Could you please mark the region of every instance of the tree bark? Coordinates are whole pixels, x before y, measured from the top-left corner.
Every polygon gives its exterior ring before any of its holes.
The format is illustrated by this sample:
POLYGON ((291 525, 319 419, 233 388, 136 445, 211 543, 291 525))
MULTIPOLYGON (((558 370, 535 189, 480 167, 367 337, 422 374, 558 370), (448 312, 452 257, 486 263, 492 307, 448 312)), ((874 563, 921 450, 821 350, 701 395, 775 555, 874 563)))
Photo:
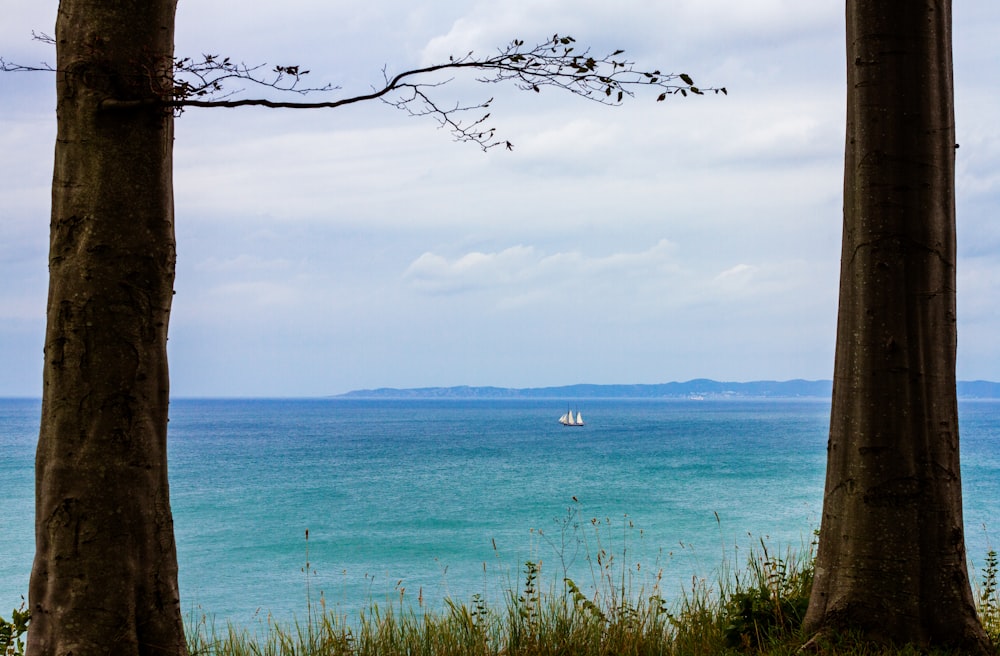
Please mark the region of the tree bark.
POLYGON ((53 182, 47 318, 41 425, 36 460, 36 551, 29 591, 31 615, 28 654, 186 654, 177 582, 177 567, 168 489, 166 441, 168 394, 166 343, 175 264, 172 183, 173 116, 155 104, 121 111, 101 110, 103 100, 146 100, 169 97, 172 66, 175 0, 61 0, 57 20, 57 136, 53 182))
POLYGON ((955 367, 956 345, 954 159, 955 155, 950 0, 847 0, 847 122, 840 297, 827 473, 814 585, 805 624, 814 633, 858 631, 863 639, 886 643, 959 647, 970 653, 985 653, 989 644, 976 615, 967 570, 962 511, 955 367))

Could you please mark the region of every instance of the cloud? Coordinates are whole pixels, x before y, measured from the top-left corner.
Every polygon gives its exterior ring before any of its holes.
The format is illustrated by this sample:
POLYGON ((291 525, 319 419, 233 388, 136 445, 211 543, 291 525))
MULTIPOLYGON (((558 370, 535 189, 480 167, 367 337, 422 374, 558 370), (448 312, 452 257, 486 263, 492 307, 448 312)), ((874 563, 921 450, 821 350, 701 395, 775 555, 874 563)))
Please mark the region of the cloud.
POLYGON ((739 264, 720 273, 714 278, 715 282, 722 286, 730 289, 739 290, 745 289, 752 281, 754 274, 758 271, 758 267, 745 264, 739 264))
POLYGON ((787 40, 805 40, 828 35, 835 40, 842 31, 842 4, 829 0, 802 3, 792 0, 766 0, 750 3, 740 0, 703 0, 669 3, 639 0, 620 5, 592 0, 565 1, 509 0, 501 4, 485 2, 472 3, 464 14, 453 21, 445 32, 430 39, 422 53, 422 63, 427 64, 472 51, 489 52, 517 37, 532 45, 556 33, 575 36, 579 42, 609 49, 626 48, 628 54, 646 56, 654 52, 684 54, 685 60, 704 59, 704 49, 719 54, 744 50, 751 46, 779 47, 787 40))
MULTIPOLYGON (((175 171, 178 247, 177 291, 171 322, 172 375, 178 392, 311 394, 393 384, 472 383, 528 385, 552 382, 658 381, 671 376, 732 378, 829 375, 835 322, 843 175, 844 71, 842 2, 782 0, 634 0, 618 4, 588 0, 528 0, 415 3, 381 0, 360 5, 300 0, 246 10, 239 0, 181 3, 178 14, 178 54, 216 52, 252 63, 294 63, 309 67, 315 82, 342 85, 330 98, 366 92, 390 73, 474 50, 487 54, 516 37, 534 43, 559 31, 602 53, 621 48, 640 65, 690 73, 698 83, 727 85, 727 97, 671 98, 662 104, 641 93, 621 107, 609 108, 545 89, 539 94, 475 82, 470 74, 433 90, 446 105, 494 99, 491 121, 515 150, 486 152, 453 142, 435 123, 373 102, 330 111, 214 110, 185 112, 176 122, 175 171), (273 362, 288 374, 277 383, 273 362)), ((996 0, 973 0, 954 7, 957 88, 960 360, 980 377, 995 377, 1000 234, 993 216, 1000 196, 1000 125, 995 119, 1000 83, 993 45, 1000 15, 996 0)), ((41 75, 5 77, 0 85, 0 274, 0 330, 21 339, 7 351, 36 352, 43 335, 24 332, 44 312, 48 218, 55 123, 52 78, 41 75)), ((0 32, 6 58, 38 62, 52 49, 30 41, 30 31, 51 29, 56 1, 10 0, 0 32)), ((0 393, 26 393, 16 387, 32 376, 19 370, 0 382, 0 393)))
POLYGON ((528 283, 537 276, 539 266, 542 260, 531 247, 519 245, 492 253, 470 252, 451 260, 435 253, 425 252, 408 266, 402 275, 418 291, 434 294, 451 294, 528 283))
POLYGON ((269 274, 286 271, 292 267, 292 262, 284 258, 265 258, 258 255, 244 254, 228 258, 210 257, 201 261, 194 265, 196 271, 236 273, 241 274, 253 273, 258 274, 262 273, 269 274))
POLYGON ((813 38, 819 33, 839 28, 843 17, 843 3, 830 0, 816 0, 812 2, 800 2, 796 0, 756 0, 752 2, 737 0, 700 0, 696 2, 684 2, 663 7, 662 19, 684 25, 687 32, 693 32, 701 38, 709 38, 724 43, 736 37, 764 44, 791 39, 813 38))
POLYGON ((589 117, 584 119, 573 119, 558 125, 547 126, 542 130, 529 135, 524 139, 518 142, 517 146, 525 156, 533 158, 547 158, 553 161, 565 162, 567 158, 587 157, 590 162, 594 156, 598 159, 622 138, 622 130, 617 121, 600 121, 589 117))
POLYGON ((675 247, 664 238, 645 251, 615 253, 603 256, 589 256, 577 251, 571 251, 546 254, 533 247, 518 245, 493 253, 471 252, 451 259, 429 252, 423 254, 408 266, 402 277, 416 289, 431 294, 471 292, 525 285, 544 288, 554 291, 564 291, 564 287, 592 288, 599 279, 641 278, 678 273, 678 268, 673 256, 675 247))
POLYGON ((612 308, 639 307, 655 299, 656 308, 641 310, 642 314, 657 313, 690 305, 719 304, 753 304, 755 299, 772 298, 777 294, 800 291, 807 282, 815 282, 814 269, 801 261, 793 260, 756 265, 740 263, 712 273, 713 261, 691 262, 692 253, 682 253, 670 240, 662 239, 645 250, 615 252, 607 255, 593 255, 578 251, 547 253, 535 247, 519 245, 494 252, 473 251, 450 258, 433 252, 425 252, 409 264, 403 274, 403 282, 416 292, 432 296, 462 294, 495 307, 520 307, 527 303, 559 304, 568 299, 586 298, 591 307, 610 312, 612 308))
POLYGON ((262 330, 271 331, 306 320, 313 314, 312 307, 317 300, 310 292, 310 286, 302 281, 259 279, 254 280, 183 284, 179 283, 172 313, 172 322, 178 326, 214 326, 219 334, 214 338, 224 342, 226 336, 242 335, 262 330))

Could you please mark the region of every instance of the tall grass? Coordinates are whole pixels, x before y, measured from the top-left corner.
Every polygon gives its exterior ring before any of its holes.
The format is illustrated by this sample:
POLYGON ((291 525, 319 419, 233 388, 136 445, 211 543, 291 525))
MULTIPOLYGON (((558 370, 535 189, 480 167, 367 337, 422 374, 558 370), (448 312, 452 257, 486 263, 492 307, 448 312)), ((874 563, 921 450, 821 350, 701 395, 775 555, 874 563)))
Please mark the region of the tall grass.
POLYGON ((739 649, 761 649, 798 628, 811 580, 811 554, 773 556, 764 542, 750 553, 745 571, 733 574, 731 566, 721 568, 713 583, 697 576, 669 602, 663 590, 662 569, 650 572, 631 560, 633 534, 637 531, 626 516, 620 526, 608 519, 581 521, 579 507, 571 507, 552 536, 537 530, 537 535, 555 551, 558 572, 543 572, 541 561, 526 561, 515 580, 499 586, 505 592, 493 602, 478 594, 466 602, 446 598, 438 611, 425 607, 422 596, 414 606, 399 589, 397 599, 371 604, 352 619, 326 606, 323 596, 313 604, 309 588, 308 532, 306 550, 307 612, 305 622, 279 623, 269 618, 254 630, 227 625, 222 631, 204 616, 189 625, 189 647, 192 654, 209 656, 398 655, 541 656, 551 654, 595 655, 720 654, 739 649), (585 585, 568 576, 580 551, 584 561, 585 585))
MULTIPOLYGON (((560 572, 547 579, 540 562, 527 561, 501 599, 491 603, 478 593, 467 602, 446 598, 439 611, 426 608, 422 596, 414 607, 400 589, 396 600, 371 604, 353 619, 327 607, 322 595, 316 605, 309 598, 306 623, 278 623, 269 618, 254 630, 229 626, 221 630, 205 617, 189 624, 189 649, 193 656, 612 656, 717 656, 731 654, 758 654, 784 656, 797 653, 805 638, 800 631, 812 582, 814 544, 777 553, 761 538, 737 567, 726 557, 711 579, 696 577, 669 602, 663 593, 661 571, 645 579, 638 564, 628 565, 628 531, 622 531, 622 543, 612 554, 607 537, 611 522, 592 521, 586 543, 593 581, 583 588, 567 576, 565 526, 550 543, 559 553, 560 572)), ((975 591, 981 616, 994 645, 1000 643, 1000 599, 997 554, 991 550, 975 591)), ((837 644, 824 644, 825 653, 908 656, 921 653, 911 649, 893 650, 865 645, 846 636, 837 644)), ((582 528, 570 515, 573 532, 582 528)))
POLYGON ((998 589, 998 558, 997 553, 994 549, 990 548, 987 554, 984 568, 975 591, 977 605, 981 621, 993 645, 1000 645, 1000 589, 998 589))

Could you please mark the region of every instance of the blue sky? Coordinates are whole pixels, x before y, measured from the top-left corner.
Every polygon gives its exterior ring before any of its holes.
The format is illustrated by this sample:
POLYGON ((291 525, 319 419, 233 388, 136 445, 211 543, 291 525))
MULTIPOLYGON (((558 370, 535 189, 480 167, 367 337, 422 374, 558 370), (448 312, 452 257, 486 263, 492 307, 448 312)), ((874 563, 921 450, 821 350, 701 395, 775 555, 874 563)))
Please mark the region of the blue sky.
MULTIPOLYGON (((533 43, 558 31, 600 51, 622 48, 641 66, 691 74, 702 85, 725 85, 730 94, 659 102, 642 94, 622 107, 609 108, 547 90, 537 95, 458 79, 439 89, 443 103, 495 99, 492 112, 500 136, 516 144, 512 153, 456 143, 433 123, 377 103, 325 111, 190 110, 178 119, 175 152, 178 265, 170 344, 172 391, 175 396, 317 396, 379 386, 490 385, 521 387, 585 383, 652 383, 703 377, 725 380, 829 378, 832 370, 841 213, 844 104, 843 3, 826 0, 697 0, 613 3, 554 0, 428 3, 291 0, 275 4, 203 0, 179 3, 177 54, 221 53, 249 63, 295 63, 311 69, 313 81, 343 87, 333 96, 363 93, 390 73, 473 51, 488 52, 517 37, 533 43)), ((1000 48, 1000 5, 993 0, 955 2, 955 70, 958 131, 959 301, 959 378, 1000 380, 1000 228, 993 214, 1000 205, 1000 48)), ((0 395, 40 395, 51 162, 55 127, 53 81, 47 74, 4 75, 0 84, 0 395)), ((52 33, 56 1, 7 0, 0 36, 0 55, 23 64, 55 59, 47 46, 30 41, 31 30, 52 33)))

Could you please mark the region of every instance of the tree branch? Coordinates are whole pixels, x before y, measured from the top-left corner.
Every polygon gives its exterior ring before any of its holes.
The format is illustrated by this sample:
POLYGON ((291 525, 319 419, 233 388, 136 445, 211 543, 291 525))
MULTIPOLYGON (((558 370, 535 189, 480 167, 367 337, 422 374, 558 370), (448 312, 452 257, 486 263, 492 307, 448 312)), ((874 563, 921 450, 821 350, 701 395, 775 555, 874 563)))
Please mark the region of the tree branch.
MULTIPOLYGON (((156 105, 181 113, 186 108, 232 108, 250 106, 297 109, 333 108, 373 100, 380 100, 413 116, 431 116, 458 141, 475 143, 485 150, 501 145, 511 148, 510 142, 495 139, 495 129, 485 125, 490 116, 488 112, 470 121, 461 120, 462 114, 487 110, 493 100, 467 105, 444 105, 431 94, 449 81, 422 81, 441 72, 461 72, 469 68, 483 73, 476 81, 486 84, 512 82, 518 89, 540 92, 543 87, 553 87, 601 104, 620 105, 626 97, 634 97, 636 87, 655 87, 659 92, 656 101, 662 101, 671 95, 703 95, 706 91, 727 94, 725 87, 703 89, 696 87, 690 75, 638 70, 633 62, 619 58, 625 51, 619 50, 601 57, 594 57, 587 48, 577 53, 574 37, 557 35, 534 47, 526 47, 523 40, 514 40, 491 56, 480 59, 470 52, 460 58, 450 57, 448 62, 409 70, 391 76, 383 69, 384 84, 366 94, 326 101, 284 101, 265 98, 234 99, 243 90, 227 91, 223 84, 238 79, 256 86, 303 95, 340 90, 335 86, 307 87, 301 85, 302 78, 310 72, 297 66, 277 66, 265 71, 264 65, 251 66, 214 55, 203 55, 199 61, 189 58, 175 59, 170 77, 150 75, 154 98, 145 100, 107 99, 100 106, 106 110, 125 110, 156 105)), ((0 60, 0 71, 54 70, 46 64, 44 68, 18 66, 0 60)))

